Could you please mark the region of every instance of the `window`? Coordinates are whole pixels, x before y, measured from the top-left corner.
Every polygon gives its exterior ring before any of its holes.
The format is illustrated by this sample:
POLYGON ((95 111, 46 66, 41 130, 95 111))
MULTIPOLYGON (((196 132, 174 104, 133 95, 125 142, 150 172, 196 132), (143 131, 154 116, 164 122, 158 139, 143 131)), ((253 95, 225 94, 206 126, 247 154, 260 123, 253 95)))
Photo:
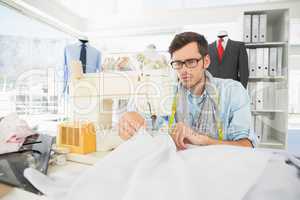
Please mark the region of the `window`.
POLYGON ((19 115, 30 117, 37 115, 41 118, 43 116, 56 115, 60 114, 59 105, 59 101, 62 89, 62 73, 64 54, 64 47, 73 40, 70 36, 19 13, 13 10, 0 5, 1 20, 0 43, 1 48, 0 55, 0 117, 15 111, 19 115))

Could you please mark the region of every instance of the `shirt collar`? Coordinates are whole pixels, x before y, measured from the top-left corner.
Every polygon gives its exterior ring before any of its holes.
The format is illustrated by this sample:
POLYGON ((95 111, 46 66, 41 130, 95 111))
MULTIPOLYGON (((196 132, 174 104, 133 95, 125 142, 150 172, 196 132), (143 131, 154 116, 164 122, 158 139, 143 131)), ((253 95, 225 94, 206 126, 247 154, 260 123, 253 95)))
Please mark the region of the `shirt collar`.
POLYGON ((177 89, 180 90, 179 88, 182 88, 188 92, 186 94, 188 98, 189 99, 193 102, 195 101, 197 102, 199 101, 201 104, 202 99, 207 96, 210 96, 214 98, 218 96, 218 90, 215 84, 215 80, 211 73, 207 70, 205 70, 206 81, 205 88, 201 96, 197 96, 192 94, 190 90, 184 88, 180 82, 177 89), (198 100, 194 100, 194 99, 198 99, 198 100))
MULTIPOLYGON (((228 36, 226 36, 221 39, 223 39, 222 44, 224 51, 227 45, 228 39, 229 39, 228 36)), ((216 41, 216 45, 218 45, 218 43, 219 37, 216 41)))
POLYGON ((223 39, 223 40, 222 44, 225 51, 227 44, 228 40, 228 36, 225 36, 223 39))
POLYGON ((207 92, 205 88, 202 94, 202 95, 199 96, 192 94, 192 92, 188 90, 188 100, 193 104, 197 104, 197 105, 201 103, 202 103, 203 99, 207 96, 207 92))

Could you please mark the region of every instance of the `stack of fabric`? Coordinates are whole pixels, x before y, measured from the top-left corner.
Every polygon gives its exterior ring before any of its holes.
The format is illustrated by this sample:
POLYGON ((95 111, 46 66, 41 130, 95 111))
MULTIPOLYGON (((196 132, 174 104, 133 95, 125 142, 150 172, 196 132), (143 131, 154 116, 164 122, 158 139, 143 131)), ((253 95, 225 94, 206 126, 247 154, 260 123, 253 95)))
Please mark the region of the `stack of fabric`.
POLYGON ((26 137, 30 136, 35 134, 30 128, 26 122, 18 117, 15 113, 13 113, 3 118, 0 122, 0 154, 9 153, 18 151, 25 141, 26 137))

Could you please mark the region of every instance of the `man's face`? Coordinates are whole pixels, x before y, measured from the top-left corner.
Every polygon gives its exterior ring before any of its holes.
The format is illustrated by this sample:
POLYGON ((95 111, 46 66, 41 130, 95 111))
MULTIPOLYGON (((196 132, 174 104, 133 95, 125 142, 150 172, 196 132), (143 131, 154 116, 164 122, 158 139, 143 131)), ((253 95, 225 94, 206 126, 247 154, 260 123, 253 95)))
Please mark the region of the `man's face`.
POLYGON ((186 61, 179 69, 176 69, 176 71, 181 83, 188 89, 192 88, 204 78, 204 72, 208 67, 210 62, 210 58, 207 54, 204 58, 200 55, 198 48, 198 46, 196 42, 191 42, 186 45, 180 49, 173 52, 172 59, 173 64, 175 62, 174 61, 178 63, 186 61))

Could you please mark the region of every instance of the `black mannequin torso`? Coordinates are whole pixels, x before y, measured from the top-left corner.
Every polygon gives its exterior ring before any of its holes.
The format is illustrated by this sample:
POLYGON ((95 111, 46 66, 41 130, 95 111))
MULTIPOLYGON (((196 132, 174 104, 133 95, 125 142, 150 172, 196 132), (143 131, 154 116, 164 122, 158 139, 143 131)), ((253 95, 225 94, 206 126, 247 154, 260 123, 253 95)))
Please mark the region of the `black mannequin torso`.
POLYGON ((209 53, 211 60, 211 62, 208 69, 213 76, 220 78, 231 79, 236 80, 241 82, 246 89, 249 75, 248 62, 248 58, 245 46, 243 42, 235 41, 229 39, 226 31, 221 31, 216 35, 219 39, 209 45, 209 53), (218 53, 218 40, 223 38, 224 44, 222 44, 224 51, 221 61, 220 61, 218 53))

